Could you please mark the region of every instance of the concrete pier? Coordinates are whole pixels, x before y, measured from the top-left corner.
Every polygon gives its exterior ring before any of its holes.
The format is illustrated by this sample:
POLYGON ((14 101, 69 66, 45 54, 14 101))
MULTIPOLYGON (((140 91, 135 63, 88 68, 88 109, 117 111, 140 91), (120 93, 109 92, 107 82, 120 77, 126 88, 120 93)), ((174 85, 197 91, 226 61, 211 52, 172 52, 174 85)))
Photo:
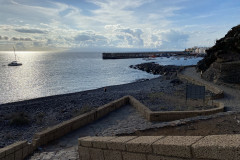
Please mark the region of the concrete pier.
MULTIPOLYGON (((108 53, 102 53, 102 58, 105 59, 118 59, 135 58, 139 58, 156 57, 163 57, 178 56, 182 56, 180 55, 185 56, 183 55, 188 56, 190 55, 188 52, 180 51, 162 51, 160 52, 124 52, 108 53)), ((195 56, 198 54, 191 54, 192 55, 190 56, 195 56)))

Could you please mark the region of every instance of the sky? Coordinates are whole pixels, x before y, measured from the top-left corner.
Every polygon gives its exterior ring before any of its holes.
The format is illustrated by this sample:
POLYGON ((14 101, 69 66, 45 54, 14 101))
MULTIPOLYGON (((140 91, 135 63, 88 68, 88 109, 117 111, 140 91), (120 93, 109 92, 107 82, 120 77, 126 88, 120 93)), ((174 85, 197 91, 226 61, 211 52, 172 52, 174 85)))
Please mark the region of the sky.
POLYGON ((62 50, 85 51, 150 51, 183 50, 186 48, 197 46, 202 47, 210 47, 214 45, 216 40, 221 38, 233 27, 240 24, 240 0, 0 0, 0 51, 11 50, 13 45, 18 50, 36 50, 40 51, 45 50, 62 50))

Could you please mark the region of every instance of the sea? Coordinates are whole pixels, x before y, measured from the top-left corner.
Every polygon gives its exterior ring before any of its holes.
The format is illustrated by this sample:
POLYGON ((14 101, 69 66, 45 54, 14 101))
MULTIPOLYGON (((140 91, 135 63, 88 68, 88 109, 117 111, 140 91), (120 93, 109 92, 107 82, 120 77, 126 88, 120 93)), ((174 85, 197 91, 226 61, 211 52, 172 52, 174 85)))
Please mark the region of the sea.
POLYGON ((36 52, 30 51, 28 52, 16 52, 17 58, 23 65, 15 67, 11 67, 6 65, 15 59, 13 52, 0 52, 0 104, 19 101, 41 97, 70 93, 94 89, 107 86, 124 84, 134 82, 140 79, 150 79, 158 77, 160 75, 154 75, 138 70, 130 68, 129 66, 146 62, 155 62, 164 65, 193 65, 203 58, 188 58, 188 59, 172 57, 168 58, 167 57, 157 58, 155 60, 147 61, 141 58, 129 59, 120 59, 102 60, 102 54, 98 52, 70 52, 66 51, 62 52, 36 52))

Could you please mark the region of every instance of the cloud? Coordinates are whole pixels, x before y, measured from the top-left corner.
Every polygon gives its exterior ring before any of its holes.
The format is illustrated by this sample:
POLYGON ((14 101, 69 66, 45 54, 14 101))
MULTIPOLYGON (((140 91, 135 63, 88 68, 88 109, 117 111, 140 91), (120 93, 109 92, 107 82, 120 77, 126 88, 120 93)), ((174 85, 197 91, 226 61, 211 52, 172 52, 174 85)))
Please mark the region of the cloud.
POLYGON ((90 46, 96 46, 100 47, 103 46, 107 46, 108 44, 108 38, 104 37, 106 36, 101 35, 91 32, 83 32, 85 33, 81 33, 74 37, 74 40, 81 43, 80 44, 80 45, 85 47, 90 46))
POLYGON ((15 29, 15 31, 23 33, 29 33, 36 34, 34 33, 39 34, 45 34, 46 32, 47 31, 43 31, 39 29, 15 29))
MULTIPOLYGON (((222 25, 222 22, 217 25, 214 19, 215 15, 219 15, 218 11, 211 12, 210 17, 208 17, 212 6, 204 2, 197 2, 193 6, 190 0, 173 0, 169 1, 161 0, 123 0, 119 1, 107 0, 85 0, 76 2, 72 1, 42 0, 41 2, 36 0, 8 0, 0 0, 0 35, 5 35, 0 37, 1 43, 19 43, 19 46, 23 45, 27 48, 30 46, 38 48, 45 48, 49 47, 56 48, 76 48, 87 47, 92 48, 96 47, 121 48, 129 48, 127 49, 139 48, 143 49, 146 48, 166 50, 175 50, 184 49, 187 44, 189 48, 195 45, 203 45, 215 40, 216 38, 221 36, 229 30, 231 23, 222 25), (209 25, 214 29, 207 29, 200 27, 203 23, 205 27, 209 25), (206 18, 210 18, 215 24, 211 24, 210 19, 205 25, 206 18), (198 12, 192 12, 193 10, 200 10, 198 12), (199 9, 199 6, 205 10, 199 9), (210 40, 206 40, 206 36, 210 40)), ((240 14, 236 14, 234 19, 238 19, 240 14)), ((234 15, 230 13, 228 17, 234 15)), ((237 13, 239 9, 234 10, 237 13)), ((230 18, 232 22, 237 23, 230 18)), ((227 10, 230 11, 229 7, 227 10)))
POLYGON ((93 38, 91 36, 83 34, 79 34, 81 35, 77 35, 74 39, 77 41, 84 41, 93 40, 93 38))
POLYGON ((162 43, 160 47, 161 49, 172 50, 178 50, 184 48, 186 48, 186 44, 187 44, 189 38, 189 34, 179 31, 173 30, 169 30, 169 31, 161 33, 161 37, 162 43))
POLYGON ((0 40, 7 40, 10 39, 6 36, 0 36, 0 40))
POLYGON ((16 47, 19 51, 20 48, 20 50, 24 50, 26 48, 24 43, 22 42, 17 42, 19 43, 15 43, 15 49, 16 47))
POLYGON ((43 43, 39 42, 33 42, 34 47, 42 47, 43 45, 43 43))
POLYGON ((141 37, 142 33, 143 35, 143 31, 140 29, 133 29, 128 28, 124 28, 120 29, 117 29, 114 31, 118 33, 119 34, 115 36, 121 40, 123 40, 127 41, 128 47, 142 47, 144 46, 144 42, 142 38, 141 37))
POLYGON ((141 38, 140 37, 142 33, 143 33, 141 29, 132 29, 129 28, 125 29, 118 29, 118 31, 125 33, 127 33, 135 37, 141 38))
POLYGON ((159 40, 157 36, 153 35, 151 37, 151 41, 154 42, 158 41, 159 40))
POLYGON ((32 39, 30 38, 22 38, 12 37, 11 40, 14 41, 32 41, 32 39))

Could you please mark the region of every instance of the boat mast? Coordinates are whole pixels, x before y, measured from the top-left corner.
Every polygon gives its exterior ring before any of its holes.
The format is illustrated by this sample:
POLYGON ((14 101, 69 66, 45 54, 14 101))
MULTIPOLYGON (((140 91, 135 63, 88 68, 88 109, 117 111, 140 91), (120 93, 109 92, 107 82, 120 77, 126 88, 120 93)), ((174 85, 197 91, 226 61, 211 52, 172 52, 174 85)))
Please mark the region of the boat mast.
POLYGON ((15 51, 15 47, 13 46, 14 53, 15 59, 15 61, 17 61, 15 51))

